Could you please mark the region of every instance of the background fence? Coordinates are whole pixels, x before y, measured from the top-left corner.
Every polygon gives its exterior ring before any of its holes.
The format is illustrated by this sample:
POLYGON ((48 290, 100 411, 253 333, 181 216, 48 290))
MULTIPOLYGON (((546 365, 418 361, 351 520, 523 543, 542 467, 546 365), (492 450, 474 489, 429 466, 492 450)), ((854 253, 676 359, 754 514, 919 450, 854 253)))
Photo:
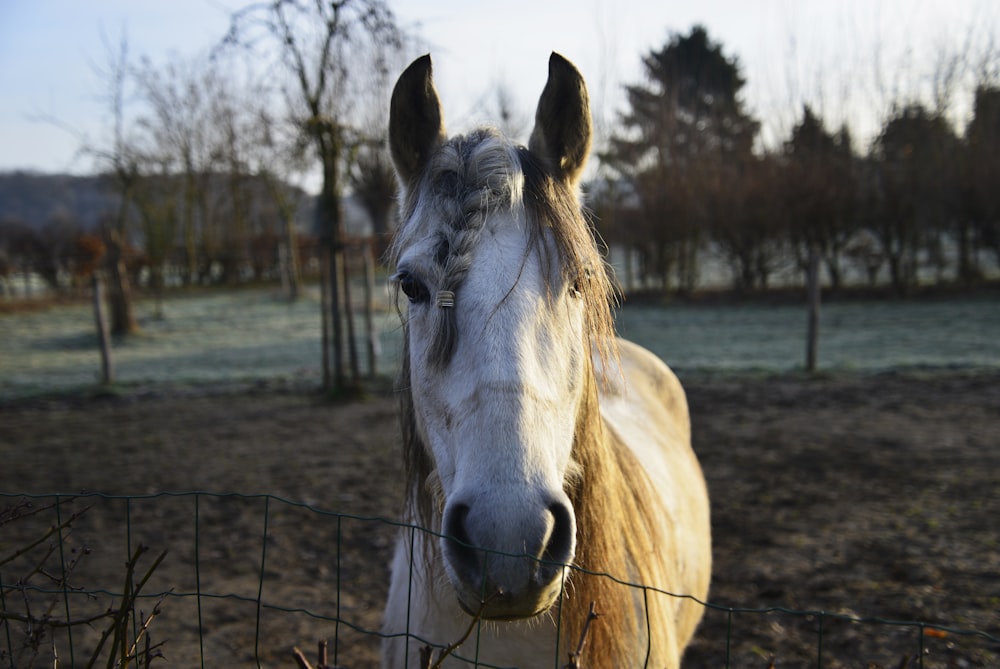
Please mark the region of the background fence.
MULTIPOLYGON (((377 666, 381 610, 387 585, 389 552, 400 526, 411 532, 425 531, 380 518, 334 513, 276 496, 187 492, 140 495, 25 495, 0 492, 0 667, 145 665, 159 654, 173 666, 293 666, 292 647, 313 648, 318 640, 329 640, 331 663, 350 668, 377 666)), ((689 666, 766 667, 775 655, 780 666, 846 667, 871 666, 904 667, 999 666, 1000 637, 959 626, 888 620, 846 613, 706 604, 706 620, 688 656, 689 666), (754 626, 787 626, 789 648, 763 649, 752 644, 754 626)), ((552 666, 558 668, 567 662, 553 650, 552 666)))

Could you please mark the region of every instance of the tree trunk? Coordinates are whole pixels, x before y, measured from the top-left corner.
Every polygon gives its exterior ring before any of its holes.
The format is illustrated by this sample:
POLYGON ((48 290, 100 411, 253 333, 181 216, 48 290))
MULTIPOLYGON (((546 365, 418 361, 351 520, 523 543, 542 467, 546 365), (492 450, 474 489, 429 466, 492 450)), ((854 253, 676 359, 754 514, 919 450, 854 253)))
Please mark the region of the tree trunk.
POLYGON ((284 216, 285 238, 285 264, 283 274, 288 286, 288 296, 291 301, 297 300, 301 292, 301 273, 297 234, 295 227, 294 214, 290 212, 284 216))
POLYGON ((109 277, 108 298, 111 320, 111 333, 116 336, 131 334, 138 331, 138 325, 133 312, 130 284, 125 263, 125 242, 119 230, 109 230, 107 244, 108 251, 107 264, 109 277))
POLYGON ((350 283, 350 272, 347 262, 342 259, 340 263, 343 270, 342 284, 343 282, 344 303, 343 308, 346 327, 346 332, 350 373, 352 386, 357 387, 360 383, 360 370, 357 346, 354 327, 353 308, 350 283))
POLYGON ((332 373, 330 355, 331 351, 331 331, 330 323, 331 311, 329 295, 331 283, 330 279, 331 265, 329 247, 324 245, 321 249, 320 288, 321 343, 322 383, 323 390, 329 393, 332 389, 332 373))
POLYGON ((323 181, 317 205, 317 229, 329 251, 330 259, 329 285, 330 309, 330 322, 332 326, 332 384, 326 387, 327 392, 338 392, 345 389, 344 346, 344 321, 342 317, 341 292, 340 281, 346 274, 343 268, 343 232, 339 182, 341 147, 336 126, 320 121, 316 129, 319 149, 323 165, 323 181))
POLYGON ((342 273, 342 255, 339 243, 330 243, 329 248, 329 317, 331 325, 331 340, 332 384, 327 390, 336 391, 343 389, 345 385, 344 356, 343 342, 344 336, 341 315, 340 280, 342 273))
POLYGON ((816 371, 817 367, 821 293, 821 284, 819 276, 820 263, 818 252, 811 245, 809 252, 807 275, 808 318, 806 356, 806 371, 812 373, 816 371))
POLYGON ((363 247, 365 302, 365 317, 368 363, 368 377, 373 380, 377 375, 377 361, 379 353, 378 335, 376 330, 374 317, 375 307, 374 299, 375 285, 375 270, 374 245, 372 241, 365 241, 363 247))
POLYGON ((195 179, 188 166, 188 171, 185 176, 185 184, 183 200, 183 229, 184 249, 186 265, 182 280, 185 286, 196 282, 198 275, 198 264, 195 225, 195 192, 196 186, 195 179))
POLYGON ((114 381, 113 365, 109 332, 104 305, 102 285, 97 270, 92 275, 92 282, 93 302, 98 339, 102 365, 102 383, 107 386, 114 381))

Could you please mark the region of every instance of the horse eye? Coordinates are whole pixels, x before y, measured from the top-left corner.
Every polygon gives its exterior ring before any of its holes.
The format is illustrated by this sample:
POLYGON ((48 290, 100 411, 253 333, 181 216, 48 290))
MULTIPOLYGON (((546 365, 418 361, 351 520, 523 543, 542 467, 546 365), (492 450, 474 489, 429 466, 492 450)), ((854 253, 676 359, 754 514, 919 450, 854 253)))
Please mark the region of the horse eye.
POLYGON ((429 299, 429 292, 422 282, 408 272, 401 272, 396 278, 400 289, 407 297, 411 304, 415 304, 425 302, 429 299))

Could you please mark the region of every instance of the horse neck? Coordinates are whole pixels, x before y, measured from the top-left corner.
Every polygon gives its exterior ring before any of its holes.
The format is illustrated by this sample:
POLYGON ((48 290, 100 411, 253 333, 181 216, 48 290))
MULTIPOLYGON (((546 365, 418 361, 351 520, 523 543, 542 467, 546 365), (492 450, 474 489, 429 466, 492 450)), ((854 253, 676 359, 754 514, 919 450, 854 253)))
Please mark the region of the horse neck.
POLYGON ((644 602, 639 591, 605 576, 589 575, 593 573, 606 573, 631 582, 650 583, 659 581, 649 564, 649 558, 664 548, 658 537, 655 506, 657 498, 646 474, 630 449, 605 425, 600 413, 596 377, 591 373, 578 416, 574 456, 581 470, 579 483, 570 493, 576 515, 578 536, 576 562, 579 569, 573 571, 561 617, 567 633, 562 635, 567 651, 575 650, 592 603, 600 617, 588 630, 584 660, 588 666, 633 666, 636 646, 647 626, 647 615, 654 621, 658 618, 656 596, 644 602))

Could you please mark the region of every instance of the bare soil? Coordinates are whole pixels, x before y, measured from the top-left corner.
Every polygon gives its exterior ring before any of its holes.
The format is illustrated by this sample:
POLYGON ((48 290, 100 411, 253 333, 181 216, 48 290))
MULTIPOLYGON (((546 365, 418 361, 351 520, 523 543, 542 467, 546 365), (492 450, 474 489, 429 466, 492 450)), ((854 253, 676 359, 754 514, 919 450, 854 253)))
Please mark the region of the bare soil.
MULTIPOLYGON (((691 404, 694 439, 709 485, 713 507, 714 577, 707 614, 685 662, 692 667, 801 667, 930 667, 1000 667, 1000 372, 937 372, 831 377, 695 377, 683 379, 691 404), (872 619, 927 622, 927 627, 877 623, 872 619), (978 630, 992 637, 960 635, 956 630, 978 630)), ((87 508, 61 547, 75 566, 68 580, 73 587, 120 591, 129 552, 139 543, 151 547, 140 571, 162 550, 169 551, 143 591, 169 592, 149 633, 172 666, 293 666, 291 647, 302 646, 310 657, 318 639, 331 640, 331 660, 352 668, 377 666, 378 639, 361 630, 378 630, 395 527, 354 516, 394 518, 400 505, 402 469, 398 452, 394 400, 384 387, 364 401, 336 404, 309 393, 268 389, 133 388, 110 396, 42 398, 0 405, 0 493, 100 492, 110 495, 143 495, 167 491, 270 494, 352 517, 323 514, 273 498, 205 494, 123 499, 30 500, 38 513, 0 526, 0 560, 58 519, 87 508)), ((55 652, 64 666, 83 665, 105 622, 75 629, 72 651, 64 630, 25 639, 23 625, 10 624, 11 641, 0 631, 0 665, 13 648, 16 666, 52 666, 55 652)), ((78 618, 113 605, 110 596, 65 594, 6 595, 3 611, 38 613, 53 604, 52 617, 78 618)), ((30 583, 40 587, 58 580, 57 552, 47 557, 37 550, 0 567, 5 587, 47 559, 47 570, 32 575, 30 583)), ((17 504, 17 497, 0 498, 0 511, 17 504)), ((156 599, 140 604, 148 614, 156 599)))

